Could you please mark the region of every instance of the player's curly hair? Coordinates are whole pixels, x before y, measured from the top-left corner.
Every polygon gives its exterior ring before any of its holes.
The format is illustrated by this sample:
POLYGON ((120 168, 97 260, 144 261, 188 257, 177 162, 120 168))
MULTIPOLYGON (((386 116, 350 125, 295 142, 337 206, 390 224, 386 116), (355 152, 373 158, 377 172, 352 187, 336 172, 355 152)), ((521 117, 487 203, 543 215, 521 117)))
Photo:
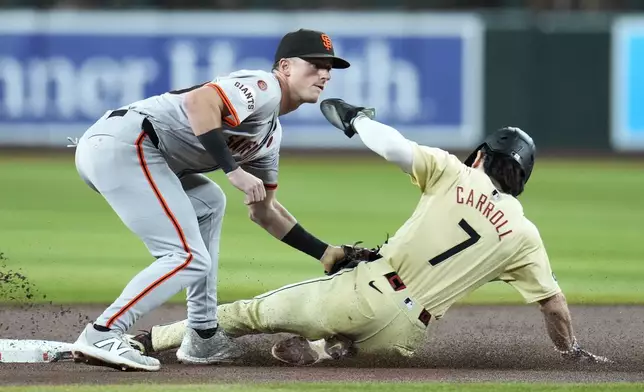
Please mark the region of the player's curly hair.
POLYGON ((485 157, 483 164, 484 172, 500 186, 502 192, 510 194, 516 197, 523 192, 525 183, 525 175, 518 162, 508 156, 486 152, 484 148, 483 152, 485 157))

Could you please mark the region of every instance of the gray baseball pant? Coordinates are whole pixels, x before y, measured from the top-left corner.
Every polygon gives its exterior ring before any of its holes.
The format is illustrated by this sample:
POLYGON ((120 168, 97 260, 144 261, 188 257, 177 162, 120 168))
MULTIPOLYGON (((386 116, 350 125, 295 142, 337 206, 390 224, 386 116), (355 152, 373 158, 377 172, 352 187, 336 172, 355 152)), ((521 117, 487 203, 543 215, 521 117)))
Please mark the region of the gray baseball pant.
POLYGON ((125 332, 143 315, 159 306, 183 289, 187 289, 188 326, 197 329, 214 328, 217 324, 217 277, 220 234, 226 203, 225 195, 219 186, 204 175, 192 174, 179 179, 167 164, 161 153, 142 130, 143 116, 129 110, 124 116, 108 118, 108 112, 87 130, 78 143, 76 153, 76 167, 81 178, 93 189, 102 195, 126 226, 142 240, 155 260, 132 279, 119 296, 95 322, 100 325, 125 332))

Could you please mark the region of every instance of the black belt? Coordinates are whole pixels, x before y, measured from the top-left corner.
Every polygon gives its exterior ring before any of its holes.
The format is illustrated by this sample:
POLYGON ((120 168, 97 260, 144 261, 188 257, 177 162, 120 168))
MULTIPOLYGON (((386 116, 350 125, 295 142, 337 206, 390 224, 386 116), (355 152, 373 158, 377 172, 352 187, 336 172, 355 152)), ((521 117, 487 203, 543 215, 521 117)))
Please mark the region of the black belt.
MULTIPOLYGON (((155 130, 151 122, 146 118, 143 119, 142 126, 143 130, 149 137, 154 146, 158 149, 159 143, 159 139, 155 130)), ((116 117, 122 117, 129 111, 126 109, 118 109, 120 110, 115 110, 110 113, 107 118, 116 117)))
MULTIPOLYGON (((394 291, 400 291, 406 289, 406 286, 400 277, 396 272, 391 272, 384 275, 394 291)), ((424 307, 418 318, 423 324, 427 327, 431 319, 431 315, 424 307)))

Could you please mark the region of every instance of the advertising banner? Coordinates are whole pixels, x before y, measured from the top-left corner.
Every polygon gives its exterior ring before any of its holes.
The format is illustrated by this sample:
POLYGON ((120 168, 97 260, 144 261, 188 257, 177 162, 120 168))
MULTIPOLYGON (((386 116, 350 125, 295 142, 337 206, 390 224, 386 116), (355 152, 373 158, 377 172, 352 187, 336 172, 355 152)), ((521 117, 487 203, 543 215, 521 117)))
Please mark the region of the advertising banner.
MULTIPOLYGON (((78 137, 106 111, 152 95, 187 87, 239 69, 272 69, 274 50, 284 33, 302 28, 322 30, 331 36, 337 54, 353 64, 348 70, 332 70, 332 78, 321 98, 339 97, 349 102, 376 108, 378 120, 394 127, 417 142, 445 148, 468 148, 477 144, 482 135, 483 59, 483 24, 477 17, 467 14, 397 13, 349 13, 227 12, 39 12, 18 11, 0 13, 0 145, 65 146, 67 136, 78 137)), ((357 138, 350 140, 325 121, 317 104, 305 104, 300 109, 281 118, 284 131, 283 147, 326 148, 357 148, 363 146, 357 138)))

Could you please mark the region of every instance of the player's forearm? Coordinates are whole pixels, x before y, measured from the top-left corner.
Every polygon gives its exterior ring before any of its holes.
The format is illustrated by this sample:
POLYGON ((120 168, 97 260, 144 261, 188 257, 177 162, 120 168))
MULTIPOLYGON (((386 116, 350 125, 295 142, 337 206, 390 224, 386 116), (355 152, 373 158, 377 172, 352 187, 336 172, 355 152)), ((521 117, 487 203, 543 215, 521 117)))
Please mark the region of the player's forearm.
POLYGON ((296 218, 291 214, 289 213, 287 209, 276 200, 273 200, 273 206, 279 215, 283 218, 284 222, 289 222, 286 226, 286 230, 281 237, 285 235, 294 227, 297 222, 296 218))
POLYGON ((262 211, 256 211, 251 217, 252 220, 267 231, 276 238, 281 240, 297 223, 296 219, 280 204, 274 200, 269 207, 264 208, 262 211))
POLYGON ((321 260, 329 248, 329 245, 307 232, 297 221, 278 201, 274 199, 269 203, 259 204, 251 207, 251 219, 267 231, 276 238, 296 249, 318 260, 321 260))
POLYGON ((360 116, 353 121, 353 126, 356 131, 365 145, 373 151, 380 155, 388 161, 397 164, 405 172, 410 173, 412 169, 413 155, 412 143, 402 135, 394 128, 370 119, 364 116, 360 116))
POLYGON ((540 302, 542 312, 544 316, 548 333, 556 348, 561 351, 566 351, 571 349, 574 340, 574 336, 572 327, 571 316, 565 298, 563 294, 557 294, 552 297, 540 302))

